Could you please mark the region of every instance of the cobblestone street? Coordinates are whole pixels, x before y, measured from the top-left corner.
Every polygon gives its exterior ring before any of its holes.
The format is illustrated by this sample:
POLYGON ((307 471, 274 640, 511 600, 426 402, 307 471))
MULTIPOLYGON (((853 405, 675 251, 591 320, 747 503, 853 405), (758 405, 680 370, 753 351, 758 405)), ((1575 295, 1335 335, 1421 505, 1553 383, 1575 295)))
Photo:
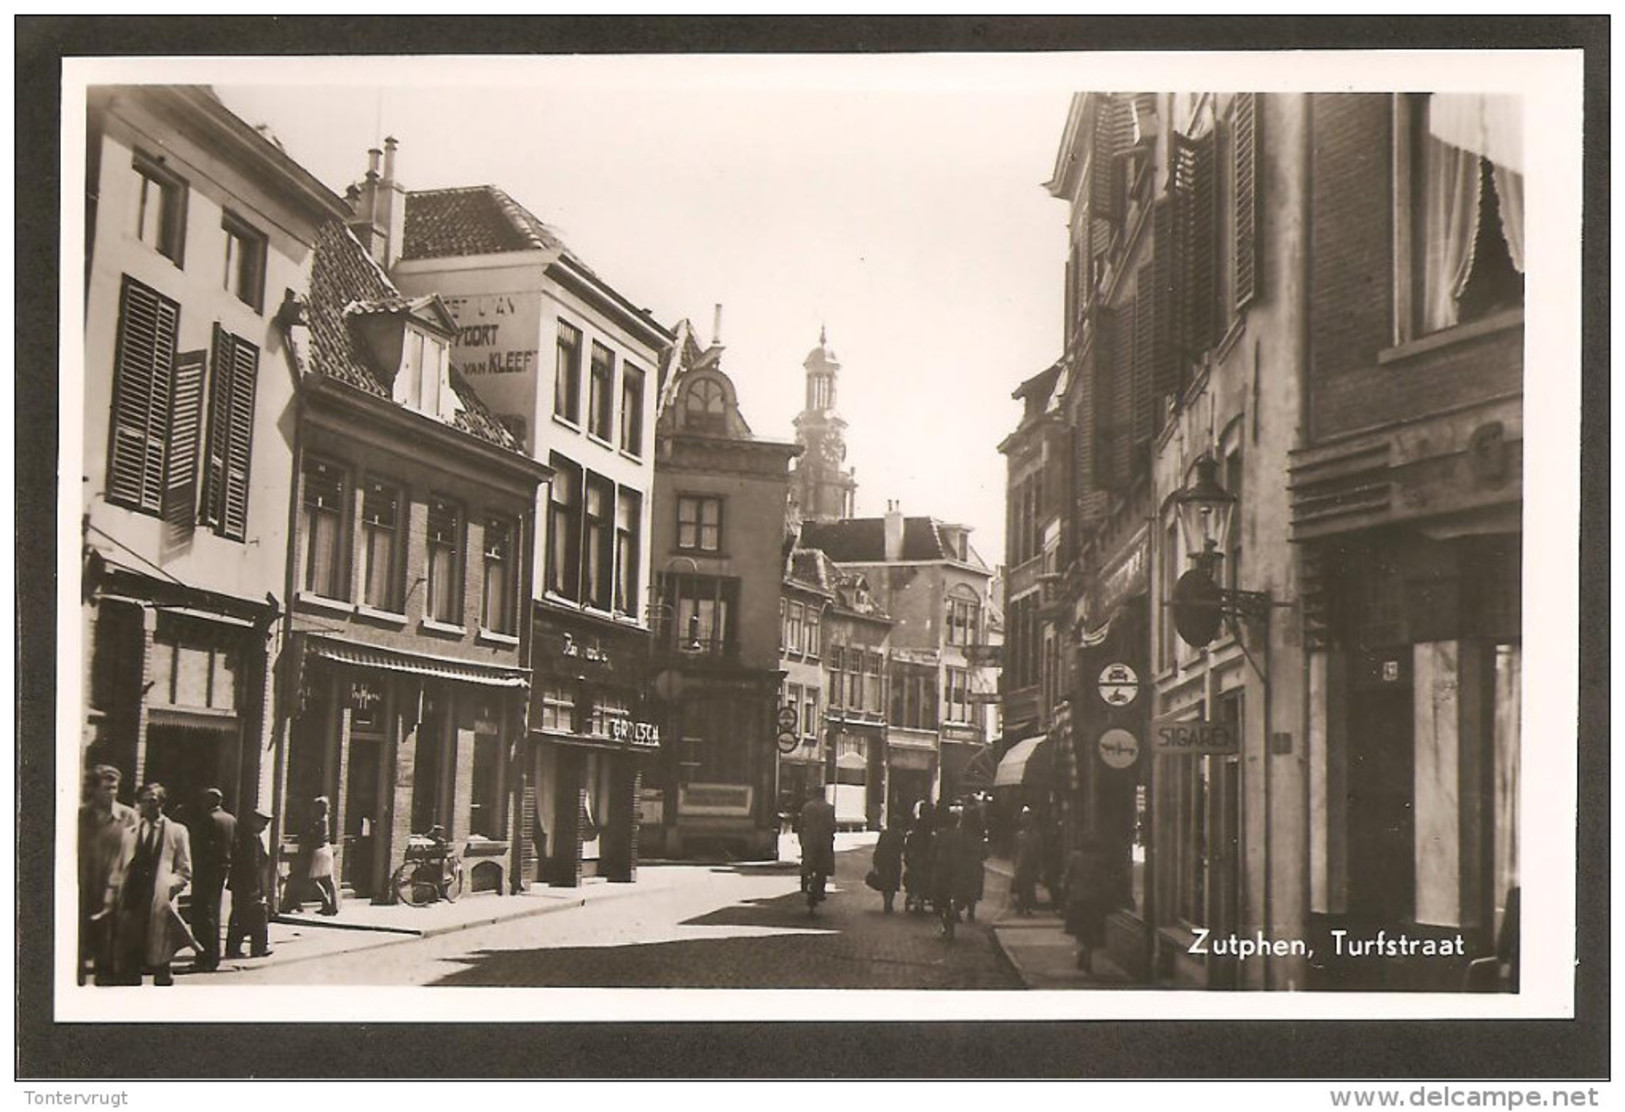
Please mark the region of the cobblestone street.
POLYGON ((883 914, 879 895, 862 885, 872 850, 863 846, 837 855, 837 875, 817 916, 809 919, 793 865, 648 866, 634 887, 563 912, 523 918, 419 940, 314 958, 285 966, 241 970, 188 980, 193 985, 298 984, 572 987, 996 989, 1021 988, 984 923, 962 924, 952 944, 939 936, 935 919, 901 913, 883 914))

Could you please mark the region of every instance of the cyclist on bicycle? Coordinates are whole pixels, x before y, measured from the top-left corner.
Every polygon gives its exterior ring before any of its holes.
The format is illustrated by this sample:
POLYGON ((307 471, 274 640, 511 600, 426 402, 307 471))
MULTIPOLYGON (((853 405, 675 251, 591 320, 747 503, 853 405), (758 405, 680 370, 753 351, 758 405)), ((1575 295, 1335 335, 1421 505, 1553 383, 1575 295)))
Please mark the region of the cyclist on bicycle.
POLYGON ((824 798, 822 788, 815 787, 809 790, 809 798, 800 811, 799 834, 801 853, 801 884, 807 898, 809 916, 816 915, 816 905, 825 898, 825 883, 834 871, 834 838, 836 827, 835 808, 824 798))

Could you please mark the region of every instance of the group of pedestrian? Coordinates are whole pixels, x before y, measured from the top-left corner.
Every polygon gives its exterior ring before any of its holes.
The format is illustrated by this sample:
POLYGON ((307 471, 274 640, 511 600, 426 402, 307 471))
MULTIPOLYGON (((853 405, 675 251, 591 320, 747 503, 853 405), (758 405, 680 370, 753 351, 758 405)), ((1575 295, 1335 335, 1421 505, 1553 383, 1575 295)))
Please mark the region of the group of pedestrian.
POLYGON ((883 830, 875 847, 870 883, 882 894, 884 913, 893 913, 896 892, 904 891, 904 913, 922 915, 932 911, 940 918, 939 933, 952 941, 958 922, 975 921, 976 907, 984 895, 984 863, 987 855, 985 831, 979 808, 972 804, 941 804, 932 810, 923 800, 916 804, 906 827, 893 823, 883 830))
POLYGON ((86 798, 79 811, 79 983, 89 973, 98 985, 140 985, 148 975, 156 986, 172 985, 174 956, 188 948, 197 954, 195 970, 216 970, 221 962, 220 913, 223 892, 229 885, 233 901, 226 948, 230 957, 240 957, 243 940, 249 940, 254 956, 269 955, 265 874, 268 855, 261 837, 270 817, 257 810, 244 824, 223 808, 223 793, 211 787, 203 795, 201 812, 190 828, 164 813, 168 794, 163 784, 151 781, 139 790, 134 810, 117 800, 123 774, 113 765, 97 765, 86 776, 86 798), (177 900, 191 887, 191 924, 181 915, 177 900))

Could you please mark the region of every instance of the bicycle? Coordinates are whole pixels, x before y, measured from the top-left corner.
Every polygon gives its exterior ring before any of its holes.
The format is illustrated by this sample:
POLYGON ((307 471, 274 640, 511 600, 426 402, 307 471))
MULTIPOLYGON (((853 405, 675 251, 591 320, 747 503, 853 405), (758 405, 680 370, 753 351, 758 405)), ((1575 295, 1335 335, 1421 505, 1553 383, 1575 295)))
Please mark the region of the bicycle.
POLYGON ((420 907, 439 900, 454 902, 461 896, 466 881, 461 859, 445 838, 443 828, 437 825, 425 834, 413 834, 408 836, 404 862, 393 874, 392 886, 399 900, 409 906, 420 907))

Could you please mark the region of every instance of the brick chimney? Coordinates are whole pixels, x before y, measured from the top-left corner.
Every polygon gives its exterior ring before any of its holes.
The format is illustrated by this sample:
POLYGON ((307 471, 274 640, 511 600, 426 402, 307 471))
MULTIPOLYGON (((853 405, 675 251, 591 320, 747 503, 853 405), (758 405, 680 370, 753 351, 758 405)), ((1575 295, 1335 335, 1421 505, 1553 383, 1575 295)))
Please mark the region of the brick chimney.
POLYGON ((884 519, 884 559, 888 562, 896 562, 902 558, 904 530, 904 517, 901 511, 899 501, 888 500, 886 513, 884 519))
POLYGON ((387 137, 383 151, 373 148, 368 150, 368 168, 361 182, 350 187, 346 194, 354 215, 348 226, 375 261, 388 270, 399 257, 404 233, 405 191, 395 179, 395 155, 398 143, 394 137, 387 137))

